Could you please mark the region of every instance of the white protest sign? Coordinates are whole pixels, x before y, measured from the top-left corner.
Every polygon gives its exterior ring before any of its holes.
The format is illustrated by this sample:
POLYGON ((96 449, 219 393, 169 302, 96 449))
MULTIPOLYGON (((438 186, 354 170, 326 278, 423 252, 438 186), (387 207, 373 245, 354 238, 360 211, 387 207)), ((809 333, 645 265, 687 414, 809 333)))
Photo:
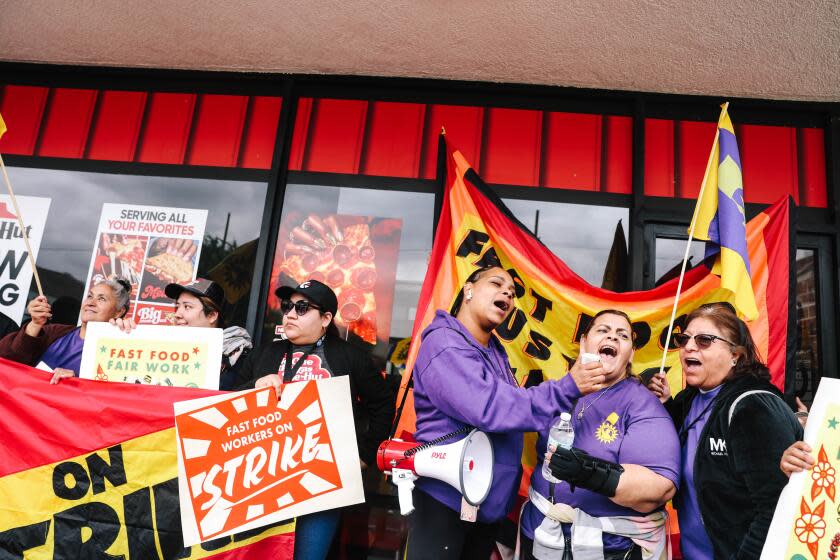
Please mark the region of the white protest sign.
POLYGON ((218 389, 223 345, 223 333, 221 329, 211 328, 141 325, 128 334, 107 323, 89 322, 87 327, 80 368, 80 378, 147 384, 218 389))
MULTIPOLYGON (((28 253, 14 208, 8 195, 0 195, 0 311, 19 324, 22 320, 33 275, 28 253)), ((16 200, 20 209, 33 255, 36 260, 42 239, 51 202, 50 198, 23 196, 17 196, 16 200)))
POLYGON ((348 377, 341 376, 330 379, 285 384, 279 404, 273 387, 174 403, 178 447, 179 485, 182 527, 185 546, 264 526, 285 519, 362 502, 364 498, 348 377))
POLYGON ((811 447, 816 463, 811 470, 792 474, 779 499, 761 556, 762 560, 820 559, 827 558, 833 540, 840 541, 840 493, 838 489, 838 476, 840 472, 840 379, 822 377, 805 427, 804 440, 811 447))

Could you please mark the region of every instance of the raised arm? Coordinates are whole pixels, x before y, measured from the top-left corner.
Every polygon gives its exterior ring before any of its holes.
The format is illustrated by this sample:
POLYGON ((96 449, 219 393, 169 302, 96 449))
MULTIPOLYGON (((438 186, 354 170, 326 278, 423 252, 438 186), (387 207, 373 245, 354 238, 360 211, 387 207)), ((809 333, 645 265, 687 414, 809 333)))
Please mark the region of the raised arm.
POLYGON ((563 411, 571 411, 574 401, 582 395, 572 377, 568 375, 558 381, 548 381, 527 389, 521 388, 502 379, 486 365, 478 351, 468 348, 448 347, 432 358, 423 370, 416 374, 429 401, 443 413, 464 423, 488 432, 531 431, 544 429, 553 418, 563 411))

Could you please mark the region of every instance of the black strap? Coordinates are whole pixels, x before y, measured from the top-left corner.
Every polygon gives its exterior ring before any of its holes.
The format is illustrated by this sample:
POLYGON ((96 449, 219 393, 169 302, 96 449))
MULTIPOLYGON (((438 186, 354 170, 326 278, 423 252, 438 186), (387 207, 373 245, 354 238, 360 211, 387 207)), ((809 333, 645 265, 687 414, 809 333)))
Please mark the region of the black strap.
POLYGON ((319 345, 320 339, 305 349, 303 353, 296 363, 292 367, 292 361, 294 346, 291 342, 286 352, 284 359, 285 360, 284 369, 283 382, 287 383, 291 382, 296 374, 307 358, 315 349, 319 345))
POLYGON ((692 427, 700 421, 707 414, 709 410, 717 401, 716 395, 703 409, 698 416, 693 419, 687 426, 683 425, 680 429, 678 435, 681 447, 685 445, 688 437, 688 433, 692 427))

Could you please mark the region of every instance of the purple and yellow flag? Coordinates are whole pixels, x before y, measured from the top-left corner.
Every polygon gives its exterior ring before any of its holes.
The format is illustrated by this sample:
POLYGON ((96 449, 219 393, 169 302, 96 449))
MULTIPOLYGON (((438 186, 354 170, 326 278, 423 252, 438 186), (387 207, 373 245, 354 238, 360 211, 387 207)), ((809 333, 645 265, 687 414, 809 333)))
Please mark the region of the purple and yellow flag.
POLYGON ((727 112, 728 103, 723 105, 718 124, 717 132, 707 166, 701 196, 698 200, 693 219, 695 226, 694 236, 698 239, 708 241, 707 256, 720 252, 712 271, 721 277, 721 288, 731 291, 734 296, 732 304, 750 321, 759 315, 751 280, 750 257, 748 252, 741 162, 733 125, 727 112))

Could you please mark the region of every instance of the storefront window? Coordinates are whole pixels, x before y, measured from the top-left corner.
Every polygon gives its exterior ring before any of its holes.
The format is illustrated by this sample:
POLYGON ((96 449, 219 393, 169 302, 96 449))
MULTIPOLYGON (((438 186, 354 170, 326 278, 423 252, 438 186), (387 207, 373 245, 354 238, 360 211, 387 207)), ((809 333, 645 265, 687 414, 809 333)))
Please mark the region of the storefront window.
MULTIPOLYGON (((655 285, 659 285, 679 276, 685 254, 687 235, 685 238, 679 239, 660 237, 656 237, 655 254, 655 285)), ((686 270, 701 263, 705 254, 705 241, 692 240, 689 252, 689 260, 686 266, 686 270)))
POLYGON ((307 279, 317 279, 331 286, 338 296, 339 308, 336 323, 343 336, 375 346, 374 354, 385 359, 391 340, 411 336, 417 302, 431 251, 434 194, 302 184, 288 184, 286 190, 275 258, 264 335, 268 338, 281 335, 279 303, 273 292, 280 285, 294 285, 307 279))
POLYGON ((816 250, 811 249, 796 249, 796 314, 797 321, 796 344, 796 366, 794 392, 806 403, 810 405, 820 379, 819 319, 818 315, 816 250))
POLYGON ((629 210, 625 208, 561 203, 551 203, 513 199, 504 199, 505 203, 517 219, 532 231, 546 246, 575 272, 590 284, 615 291, 625 291, 628 261, 626 228, 629 221, 629 210))
MULTIPOLYGON (((196 276, 214 279, 226 289, 227 307, 223 310, 228 324, 244 325, 259 233, 267 187, 265 183, 224 180, 124 175, 30 168, 11 168, 9 174, 17 195, 49 199, 49 210, 37 260, 38 269, 44 289, 54 308, 53 322, 74 323, 89 279, 113 275, 128 276, 133 284, 133 300, 143 297, 153 302, 169 303, 161 288, 170 281, 187 282, 196 276), (145 217, 130 212, 153 212, 166 218, 156 228, 127 226, 131 218, 136 225, 145 217), (105 233, 102 227, 109 210, 123 222, 124 233, 105 233), (179 239, 177 251, 173 237, 188 230, 195 239, 179 239)), ((34 280, 27 298, 38 295, 34 280)))

